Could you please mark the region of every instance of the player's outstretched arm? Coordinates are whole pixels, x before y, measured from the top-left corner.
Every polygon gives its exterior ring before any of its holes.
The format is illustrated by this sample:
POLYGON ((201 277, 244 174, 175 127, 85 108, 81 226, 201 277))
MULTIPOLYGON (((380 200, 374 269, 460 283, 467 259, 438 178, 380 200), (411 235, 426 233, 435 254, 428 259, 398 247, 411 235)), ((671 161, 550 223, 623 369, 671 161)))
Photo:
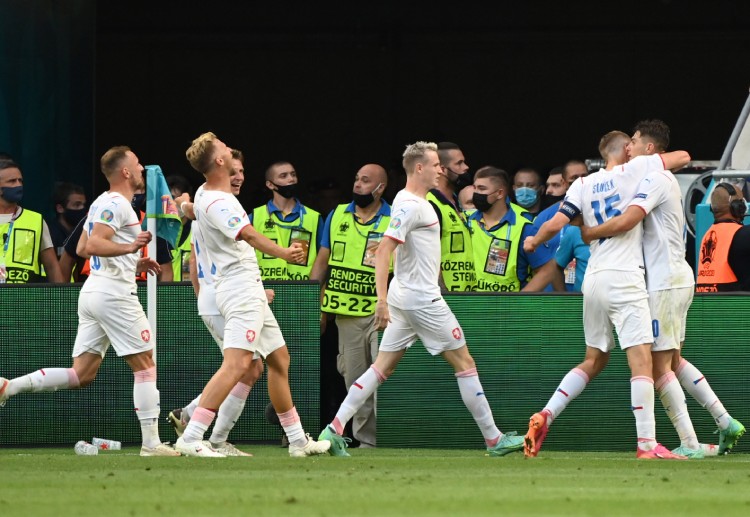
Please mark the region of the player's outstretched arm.
POLYGON ((621 234, 630 230, 641 222, 645 218, 646 214, 642 208, 635 206, 629 206, 623 214, 614 217, 599 225, 593 227, 581 226, 581 236, 583 241, 588 244, 594 240, 604 238, 611 237, 621 234))
POLYGON ((691 158, 688 152, 680 150, 676 151, 661 153, 660 155, 666 169, 674 172, 686 166, 690 162, 691 158))
POLYGON ((528 253, 533 253, 538 246, 548 241, 558 233, 566 225, 570 222, 570 218, 563 212, 557 212, 554 216, 543 224, 535 235, 526 238, 523 244, 524 251, 528 253))
POLYGON ((265 254, 274 256, 285 260, 290 263, 295 263, 299 264, 303 263, 306 257, 305 252, 300 243, 295 243, 287 248, 283 248, 267 237, 257 232, 253 226, 248 224, 241 231, 237 238, 243 240, 258 250, 265 254))
POLYGON ((115 231, 112 227, 99 223, 94 223, 93 229, 87 239, 83 238, 83 233, 79 246, 83 243, 85 256, 114 257, 136 252, 151 241, 152 237, 151 233, 147 231, 143 231, 139 233, 134 241, 130 243, 116 243, 112 241, 115 231))
POLYGON ((377 298, 377 303, 375 315, 375 321, 376 327, 380 330, 384 329, 390 320, 389 312, 387 302, 388 279, 392 255, 399 243, 395 240, 387 236, 381 240, 378 246, 375 257, 375 279, 377 298))

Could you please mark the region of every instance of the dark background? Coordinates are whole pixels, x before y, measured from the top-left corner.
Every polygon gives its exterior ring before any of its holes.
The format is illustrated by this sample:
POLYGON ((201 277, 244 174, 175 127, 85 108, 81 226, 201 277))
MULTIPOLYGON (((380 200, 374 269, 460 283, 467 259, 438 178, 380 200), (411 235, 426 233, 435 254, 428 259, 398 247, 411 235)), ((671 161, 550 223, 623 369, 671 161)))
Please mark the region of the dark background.
MULTIPOLYGON (((159 163, 166 174, 182 173, 197 187, 202 180, 188 165, 183 154, 193 138, 208 129, 246 154, 246 186, 241 199, 248 209, 263 200, 261 175, 270 162, 285 158, 294 164, 305 187, 329 178, 340 183, 347 198, 355 171, 364 163, 377 162, 398 172, 403 146, 416 140, 450 140, 461 144, 472 170, 490 163, 512 171, 526 164, 545 172, 571 158, 596 158, 599 136, 612 129, 630 130, 640 118, 663 118, 672 128, 672 148, 688 149, 695 160, 719 159, 749 91, 750 8, 746 2, 496 2, 490 8, 466 2, 447 5, 427 2, 311 3, 104 1, 6 0, 0 3, 0 149, 12 153, 22 164, 28 187, 26 206, 48 212, 50 184, 60 178, 82 183, 93 196, 106 188, 97 160, 110 145, 130 145, 144 164, 159 163)), ((314 207, 321 193, 302 190, 301 199, 314 207)))

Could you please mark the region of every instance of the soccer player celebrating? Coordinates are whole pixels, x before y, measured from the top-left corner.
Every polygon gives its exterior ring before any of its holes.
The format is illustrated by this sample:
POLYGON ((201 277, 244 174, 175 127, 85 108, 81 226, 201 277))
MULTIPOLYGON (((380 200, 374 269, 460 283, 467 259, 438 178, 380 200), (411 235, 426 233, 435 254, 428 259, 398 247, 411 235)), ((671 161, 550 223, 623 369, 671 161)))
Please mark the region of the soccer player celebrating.
MULTIPOLYGON (((585 360, 567 374, 543 410, 530 418, 529 429, 525 437, 524 452, 527 457, 536 456, 552 422, 564 409, 607 364, 614 342, 611 328, 615 326, 621 347, 625 350, 631 373, 631 406, 636 420, 637 442, 636 457, 647 459, 687 459, 682 455, 674 454, 656 441, 654 409, 654 388, 651 351, 653 336, 644 275, 641 228, 637 227, 610 239, 593 242, 583 286, 583 304, 584 332, 587 346, 585 360)), ((613 130, 602 137, 598 150, 606 162, 606 168, 586 177, 577 179, 571 186, 558 213, 542 225, 536 236, 527 238, 523 247, 529 252, 554 236, 573 219, 581 215, 586 226, 593 226, 621 213, 635 194, 641 180, 650 172, 683 167, 690 160, 689 155, 683 151, 637 158, 623 165, 630 136, 613 130)))
POLYGON ((440 272, 440 230, 437 215, 425 197, 430 190, 436 187, 441 170, 436 143, 417 142, 408 146, 403 155, 403 164, 407 177, 406 187, 395 196, 390 224, 376 252, 375 265, 375 276, 377 299, 375 322, 379 329, 385 329, 375 363, 354 382, 331 424, 321 432, 319 440, 331 440, 330 453, 335 456, 348 456, 346 441, 342 436, 345 425, 364 403, 391 374, 406 351, 419 338, 430 354, 442 356, 454 369, 462 399, 480 428, 490 456, 500 456, 523 449, 523 438, 512 433, 502 434, 495 424, 491 410, 482 388, 474 361, 468 350, 462 329, 441 294, 438 279, 440 272), (398 247, 394 262, 394 277, 388 290, 389 265, 393 254, 398 247))
POLYGON ((101 158, 101 169, 109 183, 110 189, 99 196, 92 204, 85 223, 85 229, 78 243, 77 254, 90 259, 91 271, 80 292, 78 303, 79 326, 73 350, 73 368, 46 368, 9 381, 0 377, 0 406, 12 395, 24 392, 35 392, 82 388, 93 382, 110 343, 119 357, 123 357, 134 372, 133 398, 136 414, 141 424, 142 438, 141 456, 181 456, 178 452, 161 442, 158 433, 159 393, 156 387, 156 368, 152 356, 154 344, 148 320, 136 296, 136 275, 146 271, 152 274, 158 273, 161 266, 152 258, 139 258, 138 251, 152 239, 151 232, 140 231, 139 219, 130 203, 136 190, 144 188, 143 167, 136 156, 128 147, 118 146, 108 150, 101 158))
POLYGON ((232 170, 232 154, 230 149, 212 133, 208 132, 196 138, 186 152, 186 156, 192 167, 205 176, 206 182, 197 191, 193 208, 204 239, 206 255, 216 269, 216 303, 225 321, 223 363, 203 390, 200 401, 182 435, 175 444, 176 449, 186 455, 204 457, 225 457, 202 438, 214 418, 218 408, 250 367, 255 352, 264 358, 268 368, 268 386, 269 396, 290 443, 289 454, 295 458, 325 453, 331 445, 328 441, 315 441, 305 434, 292 399, 288 381, 289 353, 276 320, 269 306, 260 276, 254 248, 296 264, 304 260, 304 250, 298 242, 285 249, 255 231, 240 203, 232 194, 231 178, 232 170))

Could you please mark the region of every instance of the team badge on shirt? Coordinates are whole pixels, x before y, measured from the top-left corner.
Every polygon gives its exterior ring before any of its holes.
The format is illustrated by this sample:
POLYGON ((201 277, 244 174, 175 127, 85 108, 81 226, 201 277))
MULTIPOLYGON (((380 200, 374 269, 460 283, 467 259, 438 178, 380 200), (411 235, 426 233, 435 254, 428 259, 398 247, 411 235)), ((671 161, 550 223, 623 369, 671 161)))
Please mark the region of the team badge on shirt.
POLYGON ((255 340, 256 336, 256 335, 255 331, 251 329, 246 332, 246 338, 249 343, 251 343, 255 340))
POLYGON ((231 217, 227 222, 228 227, 231 228, 235 228, 240 222, 240 218, 238 217, 231 217))
POLYGON ((141 333, 141 337, 144 342, 148 343, 150 340, 150 331, 148 330, 143 330, 141 333))
POLYGON ((103 221, 107 222, 111 222, 112 221, 114 216, 112 211, 110 210, 104 210, 101 212, 100 219, 103 221))
POLYGON ((402 223, 400 218, 396 217, 394 218, 392 218, 390 222, 390 227, 394 229, 399 229, 402 223))
POLYGON ((454 339, 459 340, 461 339, 461 331, 460 327, 459 327, 452 329, 452 334, 454 338, 454 339))

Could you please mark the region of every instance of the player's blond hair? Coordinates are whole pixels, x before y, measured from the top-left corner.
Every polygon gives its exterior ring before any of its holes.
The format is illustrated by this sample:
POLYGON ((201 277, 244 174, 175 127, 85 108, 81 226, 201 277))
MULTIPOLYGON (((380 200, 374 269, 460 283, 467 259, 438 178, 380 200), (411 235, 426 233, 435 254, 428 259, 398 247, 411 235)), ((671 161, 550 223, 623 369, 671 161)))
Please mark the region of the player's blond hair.
POLYGON ((208 171, 214 158, 214 143, 218 136, 211 132, 206 132, 193 140, 191 145, 186 151, 186 157, 192 167, 197 171, 205 175, 208 171))
POLYGON ((630 140, 630 136, 623 132, 615 130, 607 133, 601 138, 598 149, 602 158, 607 161, 610 156, 620 150, 619 141, 621 139, 630 140))
POLYGON ((416 163, 424 162, 423 161, 427 151, 431 150, 437 153, 438 147, 436 143, 432 142, 418 141, 407 146, 403 154, 403 159, 402 164, 407 174, 410 175, 413 171, 416 163))
POLYGON ((121 169, 124 161, 127 157, 127 152, 132 150, 127 146, 115 146, 106 151, 100 160, 100 164, 101 170, 105 177, 110 178, 113 174, 121 169))

